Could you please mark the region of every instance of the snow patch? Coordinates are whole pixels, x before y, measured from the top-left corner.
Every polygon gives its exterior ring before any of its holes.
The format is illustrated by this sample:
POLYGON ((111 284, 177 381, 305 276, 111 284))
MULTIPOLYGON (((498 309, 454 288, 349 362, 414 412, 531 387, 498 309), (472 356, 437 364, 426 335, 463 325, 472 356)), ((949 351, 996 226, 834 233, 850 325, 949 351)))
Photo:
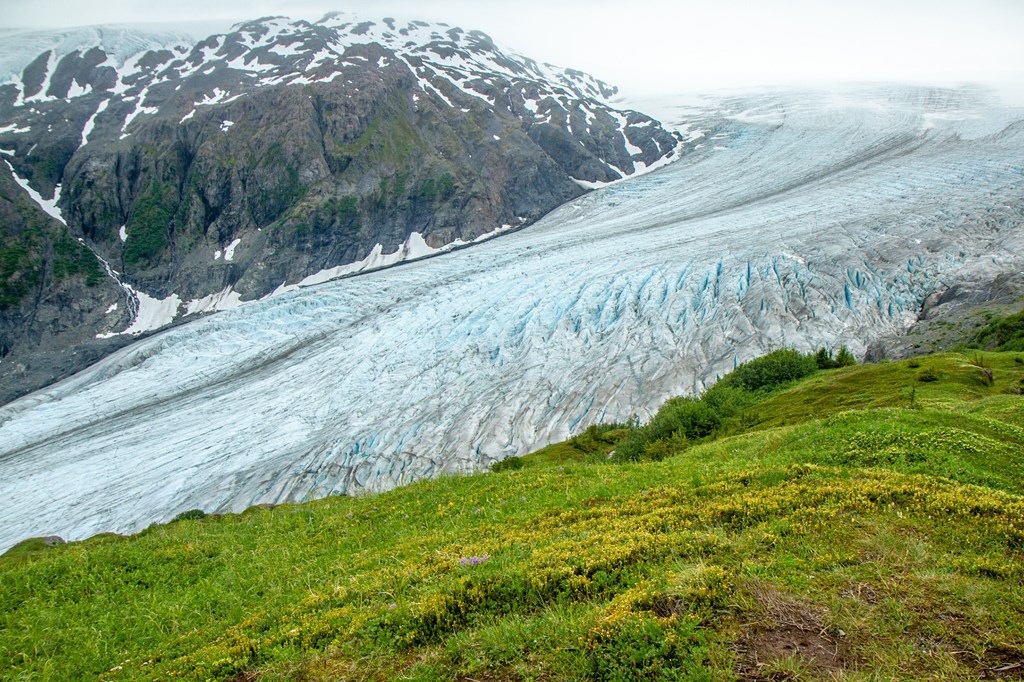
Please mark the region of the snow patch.
POLYGON ((935 112, 927 112, 922 115, 922 123, 920 129, 923 132, 934 129, 940 128, 944 123, 947 124, 951 122, 960 122, 973 119, 980 119, 979 115, 961 111, 939 111, 935 112))
POLYGON ((234 252, 237 247, 240 243, 240 238, 236 238, 225 248, 224 253, 224 257, 225 261, 232 261, 234 256, 234 252))
POLYGON ((751 108, 737 113, 727 114, 726 118, 746 123, 774 125, 782 125, 785 120, 784 113, 780 110, 773 107, 761 107, 757 108, 751 108))
POLYGON ((0 134, 7 133, 24 133, 31 132, 31 129, 29 127, 21 128, 16 125, 18 124, 10 124, 5 126, 0 126, 0 134))
POLYGON ((121 130, 122 134, 120 139, 124 139, 131 134, 126 132, 130 124, 141 114, 152 115, 158 113, 159 109, 156 107, 148 107, 144 106, 144 102, 148 94, 149 88, 147 87, 138 95, 135 108, 127 115, 121 130))
MULTIPOLYGON (((297 49, 291 45, 282 45, 278 44, 269 48, 269 52, 285 57, 295 56, 303 54, 302 50, 297 49)), ((301 43, 297 43, 295 44, 301 45, 301 43)))
POLYGON ((218 87, 213 90, 212 94, 204 96, 202 100, 194 102, 194 106, 209 106, 217 104, 225 104, 236 100, 242 96, 242 94, 231 96, 229 92, 218 87))
POLYGON ((29 195, 38 206, 46 213, 63 224, 67 225, 61 211, 57 206, 61 193, 61 184, 56 185, 53 198, 48 200, 43 198, 36 190, 31 187, 28 181, 17 174, 13 167, 8 161, 3 160, 10 170, 14 179, 29 195))
POLYGON ((138 311, 132 324, 120 334, 136 335, 158 329, 171 323, 177 314, 181 301, 177 294, 173 294, 163 299, 157 299, 139 291, 134 291, 138 304, 138 311))
POLYGON ((309 66, 310 67, 321 62, 334 61, 338 60, 340 55, 333 51, 325 48, 314 54, 310 61, 309 66))
POLYGON ((85 146, 94 127, 96 119, 100 113, 101 113, 106 109, 109 104, 110 100, 106 99, 99 104, 97 109, 86 122, 83 128, 80 145, 85 146))
POLYGON ((639 147, 632 143, 629 139, 626 131, 629 126, 628 118, 624 113, 614 110, 608 110, 610 115, 617 120, 619 129, 622 134, 626 151, 632 156, 643 154, 643 150, 639 147))
POLYGON ((695 125, 691 123, 683 123, 676 128, 685 141, 690 142, 706 137, 707 131, 695 127, 695 125))
POLYGON ((234 124, 234 122, 229 120, 224 120, 221 125, 220 128, 223 132, 227 132, 234 124))
MULTIPOLYGON (((638 177, 647 174, 672 163, 678 160, 681 156, 683 144, 681 143, 676 146, 672 152, 662 156, 652 163, 648 164, 642 161, 634 161, 632 174, 628 175, 623 175, 618 179, 611 181, 588 181, 570 177, 571 180, 585 189, 592 190, 601 189, 624 181, 625 180, 638 177)), ((608 167, 613 170, 618 170, 609 165, 608 167)))
POLYGON ((222 291, 197 299, 193 299, 187 303, 184 315, 188 316, 200 313, 211 312, 216 312, 233 309, 243 305, 240 294, 229 286, 222 291))
POLYGON ((274 70, 278 68, 275 64, 262 64, 251 52, 247 52, 227 63, 228 68, 255 73, 261 73, 274 70), (247 59, 253 60, 249 63, 247 59))
POLYGON ((92 93, 92 85, 88 84, 84 87, 78 84, 77 80, 73 80, 68 90, 67 98, 71 99, 90 94, 92 93))
POLYGON ((588 181, 575 178, 570 176, 571 180, 584 189, 593 190, 604 188, 621 181, 621 179, 613 181, 588 181))
POLYGON ((123 244, 127 239, 127 232, 126 225, 122 225, 119 229, 118 233, 120 240, 123 244))
MULTIPOLYGON (((514 229, 513 225, 505 224, 468 241, 457 239, 438 248, 430 247, 419 232, 412 232, 394 253, 383 254, 383 246, 378 242, 364 259, 344 265, 322 270, 306 277, 295 284, 283 283, 263 299, 276 296, 287 292, 321 284, 350 275, 375 271, 404 262, 408 262, 452 251, 462 247, 486 241, 514 229)), ((520 224, 526 221, 522 218, 518 218, 520 224)))
POLYGON ((383 246, 378 242, 364 259, 344 265, 322 270, 306 277, 294 285, 282 284, 266 298, 297 289, 324 283, 347 275, 381 269, 402 262, 420 259, 448 249, 444 247, 437 249, 429 246, 420 233, 413 231, 395 252, 387 254, 383 253, 383 246))
POLYGON ((438 249, 429 246, 419 232, 412 232, 407 239, 405 246, 405 260, 413 260, 421 258, 437 253, 438 249))

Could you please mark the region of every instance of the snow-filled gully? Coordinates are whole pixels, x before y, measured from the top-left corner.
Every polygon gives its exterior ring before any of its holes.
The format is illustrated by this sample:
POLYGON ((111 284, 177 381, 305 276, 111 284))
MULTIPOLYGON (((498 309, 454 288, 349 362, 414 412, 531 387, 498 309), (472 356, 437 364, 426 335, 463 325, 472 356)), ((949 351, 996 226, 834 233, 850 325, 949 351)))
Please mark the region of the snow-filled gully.
POLYGON ((241 510, 248 505, 388 488, 418 478, 485 467, 499 458, 528 451, 597 421, 649 414, 667 396, 699 390, 739 362, 781 345, 809 349, 846 343, 857 353, 875 336, 902 332, 914 321, 922 298, 957 282, 1021 271, 1024 255, 1024 126, 1020 112, 986 104, 972 92, 877 89, 834 93, 773 94, 725 101, 694 123, 716 138, 657 173, 606 188, 568 204, 526 230, 443 256, 288 293, 192 322, 136 343, 60 384, 0 408, 0 550, 27 536, 57 534, 72 540, 103 531, 132 532, 186 509, 241 510), (728 113, 765 109, 775 114, 764 122, 728 113))

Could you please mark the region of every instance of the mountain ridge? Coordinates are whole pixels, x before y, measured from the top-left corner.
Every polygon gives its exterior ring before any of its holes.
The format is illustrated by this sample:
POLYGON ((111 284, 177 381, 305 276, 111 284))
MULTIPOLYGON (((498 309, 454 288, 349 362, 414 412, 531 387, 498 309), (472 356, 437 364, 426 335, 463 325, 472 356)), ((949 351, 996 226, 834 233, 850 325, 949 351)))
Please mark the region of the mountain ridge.
MULTIPOLYGON (((617 112, 608 102, 615 89, 579 71, 557 69, 499 49, 486 34, 427 22, 361 21, 330 14, 316 23, 269 18, 237 24, 232 31, 168 49, 156 39, 115 33, 116 40, 143 50, 90 48, 90 39, 103 40, 103 29, 87 29, 66 54, 45 50, 0 89, 0 145, 7 165, 0 166, 53 210, 61 209, 69 231, 106 262, 126 301, 106 319, 83 327, 67 319, 61 349, 97 349, 96 338, 144 333, 189 315, 224 309, 291 288, 449 250, 522 227, 591 188, 648 171, 679 156, 683 140, 640 112, 617 112)), ((37 377, 51 364, 51 380, 67 374, 67 364, 37 355, 33 373, 15 371, 32 363, 39 332, 15 323, 0 331, 11 357, 1 371, 9 398, 42 385, 37 377)), ((8 319, 32 319, 34 309, 30 301, 8 319)))

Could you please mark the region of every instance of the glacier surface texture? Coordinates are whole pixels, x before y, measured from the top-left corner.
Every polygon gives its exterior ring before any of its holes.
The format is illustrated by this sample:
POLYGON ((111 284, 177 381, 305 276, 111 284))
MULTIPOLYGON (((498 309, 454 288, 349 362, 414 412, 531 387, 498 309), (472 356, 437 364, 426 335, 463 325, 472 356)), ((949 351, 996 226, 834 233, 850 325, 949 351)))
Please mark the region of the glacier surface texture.
POLYGON ((132 532, 191 508, 235 512, 250 505, 387 489, 414 479, 485 468, 498 459, 527 452, 595 422, 647 415, 670 395, 697 392, 740 362, 784 345, 806 350, 845 344, 859 354, 874 337, 901 333, 914 322, 924 298, 960 283, 988 281, 1003 273, 1022 271, 1024 250, 1024 117, 976 90, 874 89, 733 96, 687 115, 688 151, 681 160, 651 175, 601 189, 558 209, 532 227, 462 251, 288 293, 219 313, 141 340, 68 380, 0 408, 0 550, 28 536, 55 534, 75 540, 100 532, 132 532))

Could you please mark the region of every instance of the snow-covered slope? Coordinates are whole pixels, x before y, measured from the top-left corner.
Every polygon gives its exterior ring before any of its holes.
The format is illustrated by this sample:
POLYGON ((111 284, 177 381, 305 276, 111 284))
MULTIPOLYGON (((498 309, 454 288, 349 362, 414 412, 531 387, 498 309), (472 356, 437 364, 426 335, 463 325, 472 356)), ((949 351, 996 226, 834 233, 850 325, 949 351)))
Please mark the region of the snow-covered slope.
POLYGON ((486 33, 422 21, 371 20, 336 11, 315 22, 269 17, 236 25, 229 33, 212 35, 195 43, 184 32, 146 32, 118 26, 90 27, 60 31, 15 34, 0 49, 0 93, 11 97, 11 108, 4 112, 13 122, 0 138, 15 155, 35 142, 29 135, 20 146, 18 134, 31 133, 37 126, 53 128, 41 105, 89 96, 96 100, 90 115, 74 122, 81 130, 81 146, 88 144, 99 118, 118 117, 121 140, 137 132, 136 120, 155 115, 172 103, 180 124, 192 119, 200 109, 229 103, 267 86, 325 84, 349 75, 344 67, 371 65, 382 70, 396 57, 414 74, 424 95, 441 101, 453 108, 465 107, 454 94, 466 94, 490 108, 506 109, 529 124, 551 123, 585 132, 596 117, 610 114, 619 122, 615 130, 630 153, 621 159, 604 161, 604 176, 613 180, 650 170, 651 159, 672 159, 675 145, 651 144, 643 128, 657 124, 649 118, 609 107, 618 89, 576 69, 565 69, 499 48, 486 33), (373 60, 351 48, 371 44, 382 46, 388 53, 373 60), (197 95, 189 105, 174 95, 186 84, 185 92, 197 95))
POLYGON ((102 47, 110 57, 112 65, 121 67, 133 57, 151 51, 179 49, 181 52, 190 48, 195 39, 193 33, 180 30, 143 30, 138 27, 126 25, 110 25, 73 28, 62 30, 17 31, 3 35, 3 40, 0 44, 0 80, 21 83, 24 69, 41 54, 50 51, 61 57, 76 51, 85 52, 95 47, 102 47))
POLYGON ((485 467, 497 459, 530 450, 595 422, 649 412, 670 395, 698 390, 737 363, 777 346, 810 349, 844 343, 859 354, 873 338, 907 329, 925 297, 963 281, 984 281, 1024 266, 1024 120, 1020 112, 997 108, 973 91, 880 88, 860 91, 775 94, 722 100, 715 111, 691 112, 689 136, 702 147, 657 173, 580 197, 524 231, 440 257, 290 293, 180 327, 128 347, 68 381, 0 408, 0 548, 29 535, 56 534, 76 539, 101 531, 131 532, 187 509, 238 510, 252 504, 382 489, 416 478, 485 467))

